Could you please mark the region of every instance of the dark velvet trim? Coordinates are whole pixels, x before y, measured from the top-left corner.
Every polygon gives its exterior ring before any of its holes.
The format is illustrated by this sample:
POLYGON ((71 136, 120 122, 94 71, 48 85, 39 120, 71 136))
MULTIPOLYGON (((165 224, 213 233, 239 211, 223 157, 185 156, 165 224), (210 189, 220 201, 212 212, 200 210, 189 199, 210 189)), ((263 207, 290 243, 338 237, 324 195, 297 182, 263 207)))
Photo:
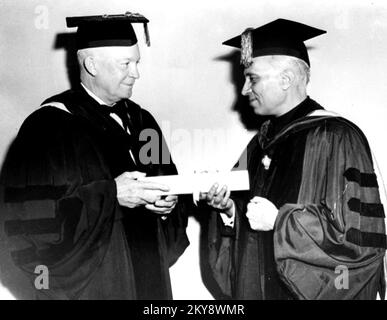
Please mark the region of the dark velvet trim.
POLYGON ((378 233, 365 232, 361 232, 361 231, 357 229, 352 228, 347 231, 346 235, 346 239, 347 241, 362 247, 386 248, 386 235, 378 233))
POLYGON ((45 200, 49 199, 52 200, 56 200, 63 196, 68 188, 69 187, 64 185, 60 186, 53 186, 46 185, 42 186, 35 186, 19 187, 6 187, 5 192, 4 198, 6 203, 13 203, 29 201, 40 200, 45 200))
POLYGON ((20 266, 34 262, 38 262, 38 257, 36 253, 36 251, 34 247, 29 247, 29 248, 21 250, 13 251, 11 252, 11 256, 13 260, 16 265, 20 266))
POLYGON ((359 200, 359 199, 355 198, 351 198, 348 202, 348 206, 351 211, 358 212, 361 216, 379 218, 384 218, 385 216, 383 206, 382 204, 372 203, 364 203, 359 200))
POLYGON ((353 168, 349 168, 344 172, 344 176, 348 182, 355 182, 361 186, 362 187, 378 187, 377 178, 375 174, 371 173, 361 173, 359 169, 353 168))
POLYGON ((9 220, 4 223, 4 229, 8 236, 21 235, 21 234, 26 235, 54 233, 59 233, 61 226, 59 219, 47 218, 49 219, 44 219, 24 220, 26 221, 18 220, 9 220))

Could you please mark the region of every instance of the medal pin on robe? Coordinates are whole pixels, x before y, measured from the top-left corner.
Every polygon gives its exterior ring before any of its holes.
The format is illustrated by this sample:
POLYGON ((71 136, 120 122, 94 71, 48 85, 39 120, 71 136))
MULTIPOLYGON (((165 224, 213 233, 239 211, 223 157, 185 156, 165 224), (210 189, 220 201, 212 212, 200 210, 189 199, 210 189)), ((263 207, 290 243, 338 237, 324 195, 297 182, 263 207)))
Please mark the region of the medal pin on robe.
POLYGON ((266 155, 262 158, 261 162, 263 165, 265 170, 268 170, 270 166, 271 162, 271 158, 270 158, 266 155))

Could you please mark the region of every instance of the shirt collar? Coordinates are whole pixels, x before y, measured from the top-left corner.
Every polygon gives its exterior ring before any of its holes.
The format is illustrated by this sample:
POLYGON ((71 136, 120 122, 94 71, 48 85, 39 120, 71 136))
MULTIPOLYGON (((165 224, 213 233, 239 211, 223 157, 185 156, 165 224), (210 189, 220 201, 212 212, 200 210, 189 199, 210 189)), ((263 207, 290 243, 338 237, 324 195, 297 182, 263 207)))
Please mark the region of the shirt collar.
POLYGON ((279 132, 285 127, 294 121, 300 118, 304 117, 313 111, 317 109, 322 109, 322 107, 316 104, 307 96, 302 102, 292 109, 283 115, 279 117, 271 119, 271 130, 270 135, 273 136, 279 132))
POLYGON ((97 96, 90 90, 81 82, 82 87, 83 87, 88 94, 101 105, 106 105, 106 104, 102 99, 97 96))

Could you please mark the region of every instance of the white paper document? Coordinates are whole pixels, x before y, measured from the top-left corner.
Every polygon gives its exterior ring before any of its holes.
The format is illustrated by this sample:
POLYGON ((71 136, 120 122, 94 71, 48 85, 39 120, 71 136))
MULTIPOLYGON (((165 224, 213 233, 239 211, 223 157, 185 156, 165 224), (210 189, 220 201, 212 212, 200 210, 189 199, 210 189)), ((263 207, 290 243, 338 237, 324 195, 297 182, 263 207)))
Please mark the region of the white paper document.
POLYGON ((146 177, 139 179, 142 181, 150 181, 155 182, 169 186, 170 190, 167 192, 162 192, 161 195, 174 194, 195 194, 199 192, 208 192, 214 183, 218 183, 220 188, 224 185, 226 185, 230 191, 249 190, 249 179, 247 170, 243 170, 239 171, 222 172, 208 173, 198 173, 177 175, 146 177))

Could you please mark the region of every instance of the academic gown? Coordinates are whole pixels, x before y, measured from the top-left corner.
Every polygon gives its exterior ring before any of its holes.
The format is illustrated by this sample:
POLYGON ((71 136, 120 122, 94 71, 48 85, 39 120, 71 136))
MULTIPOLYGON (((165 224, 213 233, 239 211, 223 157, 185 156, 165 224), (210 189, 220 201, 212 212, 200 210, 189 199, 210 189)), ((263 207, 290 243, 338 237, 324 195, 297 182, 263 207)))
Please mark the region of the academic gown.
POLYGON ((377 180, 374 171, 370 150, 365 136, 354 124, 342 118, 330 116, 308 116, 312 111, 324 109, 309 97, 298 106, 283 116, 269 120, 263 124, 260 131, 249 143, 235 169, 248 169, 250 181, 250 192, 232 192, 236 208, 235 228, 225 227, 217 212, 212 212, 209 223, 209 262, 216 280, 225 297, 239 299, 375 299, 378 290, 384 296, 383 260, 386 244, 383 206, 380 202, 377 180), (279 210, 273 231, 252 231, 246 217, 247 205, 254 196, 264 197, 271 201, 279 210))
POLYGON ((130 135, 91 98, 82 87, 55 96, 45 101, 45 105, 33 113, 26 119, 10 149, 2 171, 3 207, 1 215, 3 224, 2 237, 2 281, 17 297, 44 299, 172 299, 172 294, 168 269, 183 252, 189 243, 185 231, 187 220, 184 211, 184 198, 178 204, 165 221, 142 206, 132 209, 120 206, 116 198, 116 187, 114 178, 126 171, 141 171, 150 176, 176 174, 177 170, 172 161, 160 129, 152 115, 130 100, 122 100, 130 120, 130 135), (35 283, 37 276, 34 272, 37 265, 47 266, 49 273, 49 289, 36 290, 35 283), (49 105, 54 102, 63 103, 70 113, 49 105), (139 137, 143 128, 154 134, 139 137), (134 158, 129 153, 130 149, 134 158))

